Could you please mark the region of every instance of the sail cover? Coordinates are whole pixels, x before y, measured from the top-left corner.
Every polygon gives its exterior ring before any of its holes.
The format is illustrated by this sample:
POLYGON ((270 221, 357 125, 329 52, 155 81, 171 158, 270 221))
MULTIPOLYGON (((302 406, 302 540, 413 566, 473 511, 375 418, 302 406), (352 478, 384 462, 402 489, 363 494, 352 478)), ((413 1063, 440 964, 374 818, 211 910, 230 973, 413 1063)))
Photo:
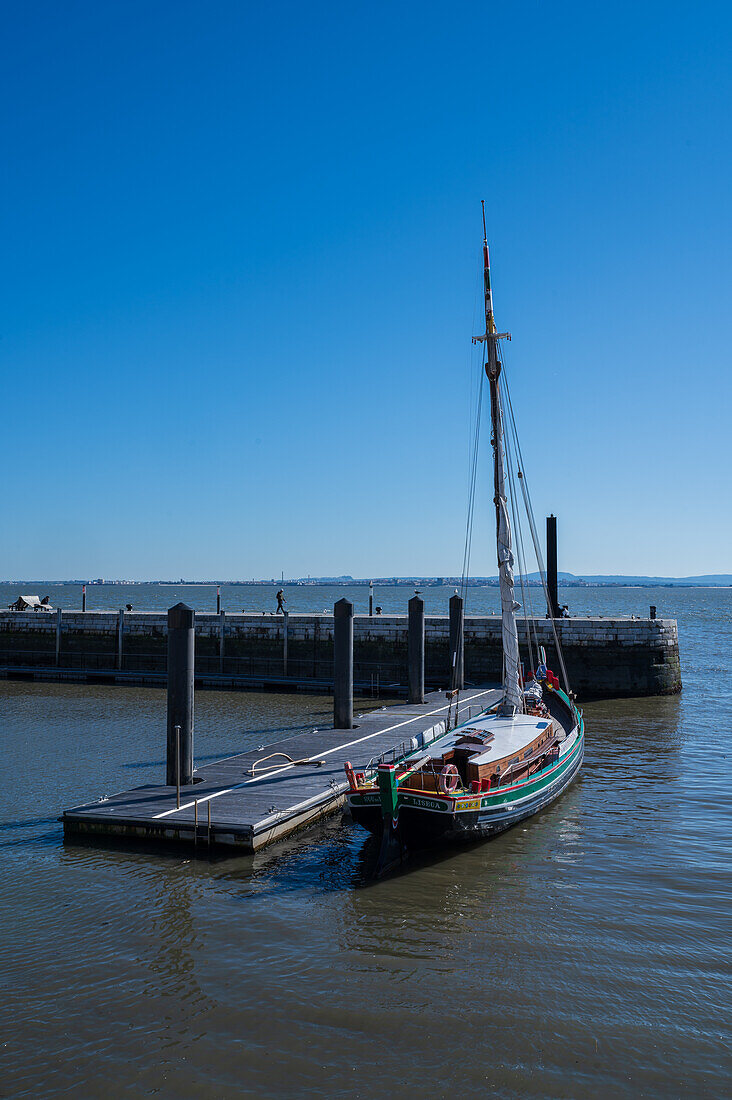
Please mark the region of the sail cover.
POLYGON ((497 456, 495 469, 497 505, 497 545, 502 617, 502 635, 504 658, 504 709, 512 713, 521 712, 522 700, 519 673, 519 647, 515 613, 521 606, 515 601, 514 588, 514 561, 511 542, 511 531, 505 485, 503 429, 502 411, 499 398, 499 412, 494 430, 494 444, 497 456))

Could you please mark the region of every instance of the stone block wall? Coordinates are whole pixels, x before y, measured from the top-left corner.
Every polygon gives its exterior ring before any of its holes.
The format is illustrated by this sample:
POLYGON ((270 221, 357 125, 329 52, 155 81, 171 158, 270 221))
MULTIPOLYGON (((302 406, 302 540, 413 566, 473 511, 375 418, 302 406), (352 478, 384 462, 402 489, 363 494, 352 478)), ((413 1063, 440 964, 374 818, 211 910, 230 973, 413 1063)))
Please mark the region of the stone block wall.
MULTIPOLYGON (((153 612, 130 612, 123 615, 121 661, 118 654, 119 613, 115 612, 62 612, 60 622, 57 613, 2 611, 0 615, 0 667, 55 665, 58 640, 59 666, 73 668, 120 668, 129 671, 165 671, 167 648, 167 615, 153 612)), ((564 653, 570 684, 580 698, 674 693, 682 689, 676 620, 574 618, 553 621, 564 653)), ((270 614, 228 613, 224 616, 224 658, 221 654, 222 618, 213 612, 195 615, 197 670, 204 674, 283 677, 285 637, 287 631, 287 677, 298 680, 330 680, 332 676, 333 615, 292 613, 286 618, 270 614)), ((355 679, 368 683, 370 677, 378 677, 381 685, 406 683, 407 653, 407 616, 356 616, 354 620, 354 657, 355 679)), ((465 618, 465 681, 476 683, 499 681, 503 670, 499 616, 465 618)), ((426 619, 426 681, 433 686, 446 686, 449 679, 449 618, 429 615, 426 619)), ((560 673, 551 621, 545 619, 531 620, 531 639, 546 648, 549 666, 560 673)), ((521 650, 526 653, 525 624, 519 623, 521 650)))

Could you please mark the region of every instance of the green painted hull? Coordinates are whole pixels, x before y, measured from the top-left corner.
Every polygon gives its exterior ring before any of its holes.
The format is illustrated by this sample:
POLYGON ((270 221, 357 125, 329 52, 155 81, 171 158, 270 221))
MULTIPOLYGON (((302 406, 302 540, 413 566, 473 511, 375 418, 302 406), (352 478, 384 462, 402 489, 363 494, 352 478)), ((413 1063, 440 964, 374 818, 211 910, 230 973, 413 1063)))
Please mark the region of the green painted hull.
MULTIPOLYGON (((419 792, 397 789, 394 820, 404 841, 411 846, 422 845, 438 838, 466 840, 488 838, 502 832, 546 807, 564 792, 579 772, 584 757, 584 721, 563 693, 557 693, 576 723, 569 732, 558 760, 525 780, 488 793, 459 795, 455 797, 424 795, 419 792)), ((354 820, 376 834, 382 832, 384 820, 379 792, 375 790, 350 792, 348 801, 354 820)))

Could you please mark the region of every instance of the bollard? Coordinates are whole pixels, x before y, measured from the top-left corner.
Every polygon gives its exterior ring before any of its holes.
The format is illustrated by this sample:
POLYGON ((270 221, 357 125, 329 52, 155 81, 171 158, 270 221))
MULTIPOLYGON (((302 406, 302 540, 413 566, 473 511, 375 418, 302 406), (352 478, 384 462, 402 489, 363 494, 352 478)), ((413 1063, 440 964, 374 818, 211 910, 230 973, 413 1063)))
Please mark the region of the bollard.
POLYGON ((424 703, 425 631, 425 609, 424 601, 420 596, 416 595, 409 600, 408 607, 408 670, 409 702, 415 704, 424 703))
POLYGON ((226 613, 219 610, 219 670, 220 674, 224 674, 225 646, 225 630, 226 624, 225 619, 226 613))
POLYGON ((547 579, 548 599, 547 618, 559 618, 557 555, 557 523, 556 518, 552 513, 546 520, 547 566, 547 579))
POLYGON ((168 659, 167 738, 167 785, 176 785, 177 772, 176 727, 180 726, 180 780, 183 785, 192 784, 193 770, 194 695, 194 659, 195 647, 194 624, 194 611, 182 602, 168 610, 168 659))
POLYGON ((221 587, 217 586, 217 614, 221 614, 221 601, 220 588, 221 587))
POLYGON ((82 588, 82 612, 86 612, 86 584, 84 584, 82 588))
POLYGON ((124 609, 120 609, 118 615, 117 643, 116 666, 118 670, 121 670, 123 666, 123 646, 124 624, 124 619, 125 613, 124 609))
POLYGON ((57 613, 55 637, 55 664, 58 668, 60 664, 60 654, 62 625, 62 612, 61 608, 57 608, 57 613))
POLYGON ((316 618, 313 625, 313 643, 312 666, 312 679, 318 679, 318 662, 320 643, 320 620, 316 618))
POLYGON ((180 779, 181 775, 180 760, 180 725, 175 725, 176 745, 176 805, 179 810, 180 808, 180 788, 181 784, 180 779))
POLYGON ((343 598, 334 604, 334 729, 353 729, 353 606, 351 602, 343 598))
POLYGON ((464 688, 464 621, 463 598, 456 593, 450 598, 449 605, 450 686, 451 690, 464 688))
POLYGON ((650 617, 651 621, 656 619, 656 614, 657 610, 656 605, 650 605, 650 617))
POLYGON ((374 592, 373 581, 369 581, 369 616, 372 617, 373 615, 374 601, 374 592))
POLYGON ((289 612, 285 609, 283 613, 284 618, 283 633, 283 675, 286 679, 288 675, 288 653, 289 631, 289 612))

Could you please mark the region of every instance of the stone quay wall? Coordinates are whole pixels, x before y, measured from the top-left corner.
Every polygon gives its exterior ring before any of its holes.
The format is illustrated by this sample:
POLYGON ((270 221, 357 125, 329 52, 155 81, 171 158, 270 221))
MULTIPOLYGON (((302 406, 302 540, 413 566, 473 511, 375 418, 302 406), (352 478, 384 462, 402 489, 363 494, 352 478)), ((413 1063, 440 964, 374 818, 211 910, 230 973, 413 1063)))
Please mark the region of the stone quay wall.
MULTIPOLYGON (((151 612, 1 612, 0 617, 0 675, 30 676, 33 671, 68 670, 72 679, 108 678, 140 682, 165 676, 167 657, 167 614, 151 612)), ((328 686, 332 679, 333 615, 324 614, 221 613, 196 613, 196 678, 226 687, 249 686, 253 682, 328 686)), ((636 619, 574 618, 553 620, 564 654, 570 685, 580 698, 672 694, 681 690, 681 682, 677 622, 670 619, 636 619)), ((360 689, 403 689, 407 679, 407 616, 354 616, 354 679, 360 689)), ((499 682, 502 670, 500 616, 465 618, 465 678, 468 683, 499 682)), ((448 617, 426 616, 425 675, 428 686, 445 687, 449 681, 448 617)), ((551 621, 535 618, 530 631, 546 649, 549 666, 560 674, 551 621)), ((518 626, 522 652, 526 654, 524 621, 518 626)))

